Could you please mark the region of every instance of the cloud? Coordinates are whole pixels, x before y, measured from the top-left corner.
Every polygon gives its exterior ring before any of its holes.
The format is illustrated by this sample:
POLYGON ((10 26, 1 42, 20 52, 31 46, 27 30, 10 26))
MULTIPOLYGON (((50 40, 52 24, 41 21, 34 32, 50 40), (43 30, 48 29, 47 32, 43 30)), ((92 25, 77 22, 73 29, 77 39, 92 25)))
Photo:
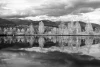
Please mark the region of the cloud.
POLYGON ((71 14, 67 15, 60 16, 59 19, 63 21, 83 21, 87 23, 93 23, 100 24, 100 8, 96 8, 98 9, 94 9, 93 11, 85 13, 81 13, 76 15, 71 14))
POLYGON ((87 2, 100 2, 100 0, 87 0, 87 2))
MULTIPOLYGON (((11 14, 8 15, 8 11, 10 11, 10 13, 12 13, 12 11, 17 12, 19 12, 16 14, 21 14, 22 12, 25 13, 26 11, 26 15, 34 15, 32 16, 41 15, 46 15, 44 14, 48 15, 47 14, 50 16, 58 16, 66 14, 66 11, 67 9, 71 7, 73 7, 72 1, 73 2, 75 1, 71 0, 58 0, 60 1, 56 0, 44 0, 38 1, 40 0, 33 0, 35 1, 31 0, 19 0, 21 1, 17 0, 1 0, 0 2, 5 3, 6 3, 6 6, 3 8, 6 8, 4 12, 7 14, 7 16, 8 16, 12 15, 11 16, 14 14, 11 14)), ((4 15, 5 17, 5 14, 1 14, 4 15)), ((67 12, 71 12, 69 11, 67 11, 67 12)))
POLYGON ((50 16, 44 15, 39 15, 41 16, 37 16, 33 17, 33 16, 22 18, 18 18, 20 19, 24 19, 22 20, 27 19, 35 21, 44 20, 45 20, 58 21, 59 19, 59 17, 50 16))
POLYGON ((96 9, 100 7, 100 1, 96 0, 0 0, 0 5, 3 5, 1 6, 0 7, 0 17, 3 18, 18 18, 33 17, 41 16, 45 15, 49 17, 58 17, 56 18, 63 16, 71 14, 75 14, 86 13, 91 12, 96 9))
POLYGON ((86 13, 94 11, 94 9, 90 7, 86 7, 84 8, 79 8, 79 9, 72 12, 72 14, 77 14, 82 13, 86 13))
POLYGON ((68 14, 70 15, 65 15, 57 17, 53 16, 42 15, 33 17, 33 16, 22 18, 18 18, 20 19, 24 19, 22 20, 26 19, 35 21, 44 20, 59 21, 78 21, 80 19, 81 15, 72 15, 68 14))
POLYGON ((63 21, 61 22, 66 21, 83 21, 87 23, 93 23, 100 24, 100 8, 96 8, 98 9, 92 9, 92 11, 91 12, 83 13, 75 14, 71 14, 59 16, 58 17, 54 16, 43 15, 35 16, 33 18, 33 16, 22 18, 19 19, 24 19, 37 20, 45 20, 58 21, 63 21))
POLYGON ((84 12, 82 13, 92 11, 94 9, 99 8, 100 4, 100 2, 94 1, 94 2, 91 0, 92 1, 83 0, 85 1, 79 0, 58 0, 60 1, 54 0, 48 0, 47 2, 40 6, 42 7, 36 9, 39 10, 42 12, 45 12, 40 14, 48 14, 48 16, 58 16, 67 15, 72 13, 76 11, 78 13, 79 12, 80 13, 84 12))
POLYGON ((84 20, 88 21, 87 22, 100 24, 100 8, 95 9, 94 11, 86 13, 81 13, 84 20))

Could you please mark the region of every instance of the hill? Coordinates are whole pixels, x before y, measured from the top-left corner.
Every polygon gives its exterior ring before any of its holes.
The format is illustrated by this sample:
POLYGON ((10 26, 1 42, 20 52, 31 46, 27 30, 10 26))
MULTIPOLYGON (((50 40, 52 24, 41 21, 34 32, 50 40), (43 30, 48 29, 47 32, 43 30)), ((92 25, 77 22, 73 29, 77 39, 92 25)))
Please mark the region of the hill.
POLYGON ((40 21, 44 21, 43 22, 45 26, 54 26, 52 27, 57 26, 57 23, 54 22, 49 20, 43 20, 37 21, 27 20, 15 19, 7 19, 17 25, 30 25, 32 23, 34 25, 38 25, 40 21))
MULTIPOLYGON (((42 21, 43 22, 45 26, 55 27, 59 27, 58 26, 61 22, 62 21, 57 21, 53 22, 55 21, 46 20, 35 21, 31 20, 27 20, 15 19, 10 19, 7 21, 12 22, 10 24, 23 25, 30 25, 32 23, 34 26, 39 24, 40 21, 42 21)), ((91 23, 93 27, 96 27, 100 29, 100 25, 99 24, 91 23)), ((82 28, 86 25, 86 22, 79 21, 80 24, 82 28)), ((67 24, 66 25, 72 21, 67 21, 63 23, 67 24)), ((75 22, 74 21, 74 23, 75 23, 75 22)), ((5 22, 5 24, 6 24, 6 23, 5 22)), ((8 23, 7 22, 7 24, 8 24, 8 23)))
POLYGON ((4 19, 0 18, 0 27, 4 27, 7 26, 5 27, 15 26, 16 24, 11 21, 4 19))

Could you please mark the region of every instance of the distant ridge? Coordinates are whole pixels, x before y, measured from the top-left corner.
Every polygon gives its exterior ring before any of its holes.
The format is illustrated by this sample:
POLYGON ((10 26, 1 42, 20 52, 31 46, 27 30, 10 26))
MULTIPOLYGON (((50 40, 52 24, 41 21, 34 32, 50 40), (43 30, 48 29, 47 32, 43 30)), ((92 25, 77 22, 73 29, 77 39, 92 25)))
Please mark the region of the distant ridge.
POLYGON ((0 27, 4 27, 7 26, 7 27, 11 26, 15 26, 16 24, 11 21, 4 19, 0 18, 0 27))
MULTIPOLYGON (((43 22, 45 26, 58 27, 58 26, 61 22, 62 21, 57 21, 43 20, 37 21, 29 20, 24 19, 26 20, 18 19, 10 19, 4 20, 6 19, 0 19, 0 20, 4 21, 2 20, 6 21, 3 23, 7 24, 6 23, 8 24, 9 21, 9 24, 24 25, 30 25, 32 23, 34 25, 38 25, 40 21, 44 21, 43 22)), ((86 25, 86 22, 80 21, 79 22, 82 28, 83 27, 86 25)), ((100 25, 99 24, 91 23, 93 27, 98 27, 100 30, 100 25)), ((66 21, 67 22, 64 22, 66 26, 69 22, 70 24, 70 21, 66 21)), ((75 20, 75 22, 76 22, 76 21, 75 20)))
POLYGON ((44 25, 47 26, 54 26, 54 27, 58 25, 59 24, 49 20, 47 20, 34 21, 32 20, 27 20, 15 19, 8 19, 8 20, 13 22, 14 24, 19 25, 30 25, 32 23, 34 25, 38 25, 40 21, 43 21, 44 25))

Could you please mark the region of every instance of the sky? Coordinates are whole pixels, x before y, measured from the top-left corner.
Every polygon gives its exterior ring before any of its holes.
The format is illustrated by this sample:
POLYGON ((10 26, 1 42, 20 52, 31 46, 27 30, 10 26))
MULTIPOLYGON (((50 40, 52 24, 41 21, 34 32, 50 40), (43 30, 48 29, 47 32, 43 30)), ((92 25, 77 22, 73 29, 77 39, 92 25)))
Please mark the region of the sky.
POLYGON ((58 20, 62 21, 73 20, 81 20, 86 21, 90 20, 91 22, 100 24, 100 0, 0 0, 0 18, 6 18, 10 19, 14 18, 27 19, 35 20, 48 19, 55 21, 58 20))

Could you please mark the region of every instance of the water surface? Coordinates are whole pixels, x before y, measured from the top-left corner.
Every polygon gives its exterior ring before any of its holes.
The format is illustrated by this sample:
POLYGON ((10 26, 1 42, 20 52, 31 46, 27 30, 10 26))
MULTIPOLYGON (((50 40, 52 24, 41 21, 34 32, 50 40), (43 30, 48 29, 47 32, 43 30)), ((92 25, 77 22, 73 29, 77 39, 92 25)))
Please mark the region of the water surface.
POLYGON ((96 36, 16 36, 10 37, 12 36, 7 36, 5 37, 0 37, 0 67, 100 67, 100 37, 96 36))

